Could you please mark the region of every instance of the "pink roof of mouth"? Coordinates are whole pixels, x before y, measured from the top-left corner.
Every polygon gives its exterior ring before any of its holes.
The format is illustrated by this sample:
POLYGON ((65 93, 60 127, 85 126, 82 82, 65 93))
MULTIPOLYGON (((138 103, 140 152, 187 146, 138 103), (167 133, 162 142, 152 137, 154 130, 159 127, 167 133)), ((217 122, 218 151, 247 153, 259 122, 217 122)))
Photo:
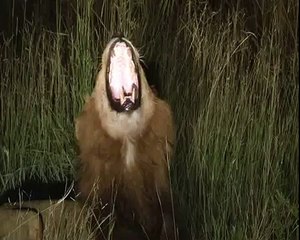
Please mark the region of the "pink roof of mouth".
POLYGON ((122 92, 122 87, 127 94, 132 92, 132 87, 134 83, 138 87, 138 80, 137 75, 135 71, 135 66, 132 57, 131 49, 123 42, 117 42, 111 52, 110 63, 109 82, 113 98, 115 99, 119 99, 122 92))

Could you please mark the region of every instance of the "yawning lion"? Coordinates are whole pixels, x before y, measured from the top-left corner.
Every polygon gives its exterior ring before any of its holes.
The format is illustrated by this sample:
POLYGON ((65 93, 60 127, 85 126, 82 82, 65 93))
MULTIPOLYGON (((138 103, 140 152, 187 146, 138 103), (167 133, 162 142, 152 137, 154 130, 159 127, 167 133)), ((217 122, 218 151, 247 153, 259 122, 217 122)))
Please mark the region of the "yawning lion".
POLYGON ((79 148, 80 165, 78 175, 78 186, 81 202, 89 202, 95 213, 91 224, 96 231, 96 239, 120 239, 124 240, 147 239, 155 240, 162 239, 176 240, 176 230, 174 218, 169 175, 169 162, 175 138, 172 115, 169 105, 154 94, 148 84, 140 62, 139 53, 129 40, 121 36, 112 39, 106 47, 102 56, 101 69, 97 75, 95 87, 91 95, 87 100, 82 111, 76 120, 76 136, 79 148))

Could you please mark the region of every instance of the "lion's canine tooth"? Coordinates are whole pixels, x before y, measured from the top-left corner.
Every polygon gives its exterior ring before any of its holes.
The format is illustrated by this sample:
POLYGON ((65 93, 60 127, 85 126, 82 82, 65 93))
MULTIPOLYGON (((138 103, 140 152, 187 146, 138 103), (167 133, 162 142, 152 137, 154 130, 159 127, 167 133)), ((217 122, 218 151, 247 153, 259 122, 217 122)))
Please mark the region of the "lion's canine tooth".
POLYGON ((123 86, 121 91, 120 98, 120 102, 122 106, 125 101, 124 91, 124 87, 123 86))
POLYGON ((136 89, 133 85, 132 90, 131 100, 134 104, 135 102, 135 95, 136 89))

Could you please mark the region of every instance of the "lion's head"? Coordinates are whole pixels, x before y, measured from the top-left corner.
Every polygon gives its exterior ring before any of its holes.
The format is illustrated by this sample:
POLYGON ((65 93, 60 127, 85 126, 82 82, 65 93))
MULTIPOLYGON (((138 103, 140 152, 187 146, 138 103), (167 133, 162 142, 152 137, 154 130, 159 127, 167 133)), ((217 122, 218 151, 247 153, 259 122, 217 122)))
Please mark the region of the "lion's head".
POLYGON ((96 85, 93 96, 94 96, 99 113, 101 114, 102 124, 111 136, 117 138, 127 135, 128 136, 135 136, 141 132, 145 127, 146 123, 152 115, 154 107, 154 101, 155 97, 147 81, 142 67, 140 63, 140 57, 138 51, 129 40, 121 36, 112 39, 107 45, 102 56, 102 60, 101 69, 97 77, 96 85))

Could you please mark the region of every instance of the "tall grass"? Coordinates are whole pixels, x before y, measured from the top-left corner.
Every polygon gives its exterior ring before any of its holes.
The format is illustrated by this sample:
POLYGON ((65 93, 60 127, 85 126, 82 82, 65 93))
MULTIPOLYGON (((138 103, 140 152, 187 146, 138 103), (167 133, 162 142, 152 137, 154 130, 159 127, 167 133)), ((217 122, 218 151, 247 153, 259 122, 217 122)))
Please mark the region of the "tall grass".
POLYGON ((226 15, 222 9, 212 12, 207 2, 187 1, 159 1, 155 4, 151 1, 105 1, 98 3, 89 0, 75 4, 76 20, 72 27, 64 28, 62 19, 58 16, 56 32, 35 28, 34 24, 28 24, 22 31, 21 49, 17 51, 15 38, 8 39, 1 49, 0 130, 0 157, 1 189, 8 188, 29 176, 41 178, 48 181, 73 177, 75 157, 74 126, 73 120, 81 109, 85 96, 91 92, 99 65, 101 51, 113 33, 122 31, 140 50, 146 62, 154 62, 158 65, 163 97, 169 101, 173 108, 177 127, 177 145, 172 167, 172 184, 181 209, 182 224, 186 226, 193 239, 295 239, 299 237, 298 215, 299 211, 298 200, 299 177, 298 168, 299 147, 298 124, 299 102, 298 67, 299 63, 297 30, 298 26, 298 3, 294 1, 261 1, 260 9, 262 17, 259 34, 247 30, 247 16, 237 7, 226 15))

